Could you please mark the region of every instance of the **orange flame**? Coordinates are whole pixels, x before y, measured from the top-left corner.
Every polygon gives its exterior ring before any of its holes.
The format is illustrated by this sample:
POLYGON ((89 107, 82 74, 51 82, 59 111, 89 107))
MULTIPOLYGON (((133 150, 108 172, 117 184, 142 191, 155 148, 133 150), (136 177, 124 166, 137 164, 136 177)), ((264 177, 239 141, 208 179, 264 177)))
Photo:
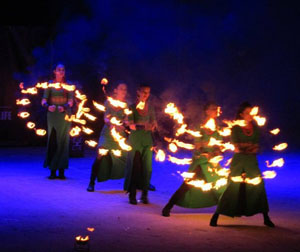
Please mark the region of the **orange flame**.
POLYGON ((22 112, 18 113, 18 116, 22 118, 26 118, 30 116, 30 113, 26 112, 22 112))
POLYGON ((98 118, 88 113, 84 113, 84 116, 89 119, 89 120, 94 121, 98 118))
POLYGON ((186 182, 187 184, 192 185, 195 187, 200 188, 201 188, 202 191, 208 191, 212 189, 213 188, 212 183, 207 183, 203 180, 194 180, 186 182))
POLYGON ((214 145, 221 146, 222 144, 222 140, 218 140, 213 137, 211 137, 209 141, 208 146, 216 146, 214 145))
POLYGON ((121 150, 113 150, 114 149, 111 150, 113 154, 114 155, 118 157, 121 157, 122 153, 121 154, 121 150))
POLYGON ((250 115, 255 116, 258 114, 259 108, 260 107, 256 106, 252 108, 250 112, 250 115))
POLYGON ((270 133, 274 135, 276 135, 281 131, 279 130, 281 129, 277 128, 270 131, 270 133))
POLYGON ((275 178, 277 174, 276 173, 275 171, 266 171, 264 172, 263 173, 263 178, 266 179, 271 179, 275 178))
POLYGON ((215 171, 216 174, 220 176, 228 177, 230 173, 230 169, 222 168, 220 169, 215 171))
POLYGON ((231 177, 231 180, 234 182, 245 183, 249 184, 256 185, 260 184, 262 182, 262 178, 260 177, 250 178, 252 179, 248 178, 244 178, 243 176, 234 176, 236 177, 231 177))
POLYGON ((110 123, 115 125, 120 126, 122 125, 122 122, 115 117, 113 117, 110 119, 110 123))
POLYGON ((185 179, 192 179, 194 177, 195 173, 191 172, 185 172, 181 173, 181 176, 185 179))
POLYGON ((118 108, 118 107, 124 109, 127 107, 127 104, 124 102, 114 99, 111 97, 107 97, 107 99, 110 103, 111 105, 118 108))
POLYGON ((29 99, 25 98, 24 99, 20 99, 22 100, 18 99, 16 100, 16 104, 19 105, 25 106, 30 104, 31 103, 29 99))
POLYGON ((83 237, 79 235, 78 237, 77 235, 76 239, 75 237, 76 241, 83 241, 81 242, 88 241, 89 240, 89 236, 83 237))
POLYGON ((103 85, 107 85, 108 83, 108 79, 106 78, 102 78, 101 82, 99 82, 103 85))
POLYGON ((103 112, 106 110, 105 106, 96 102, 97 101, 93 101, 93 106, 94 104, 95 108, 103 112))
POLYGON ((85 143, 91 147, 96 147, 97 146, 97 142, 93 140, 86 140, 85 143))
POLYGON ((38 136, 42 136, 46 135, 47 131, 46 133, 46 130, 42 129, 36 129, 36 131, 35 131, 38 136))
POLYGON ((273 150, 280 151, 286 149, 288 145, 287 143, 280 143, 282 144, 275 145, 273 148, 273 150))
POLYGON ((157 161, 161 162, 165 161, 166 156, 164 151, 160 149, 159 149, 156 154, 155 159, 157 161))
POLYGON ((230 136, 231 134, 231 129, 227 127, 223 128, 223 129, 218 131, 218 133, 222 136, 230 136))
POLYGON ((178 110, 174 103, 169 103, 165 109, 165 113, 170 115, 175 120, 180 124, 184 123, 183 122, 184 117, 183 116, 178 110))
POLYGON ((132 114, 132 111, 130 109, 126 108, 124 111, 125 114, 128 115, 132 114))
POLYGON ((33 87, 29 88, 25 89, 27 90, 22 89, 21 92, 21 93, 26 94, 32 94, 33 95, 38 93, 38 91, 36 87, 33 87))
POLYGON ((254 121, 255 119, 259 127, 260 126, 264 126, 266 122, 266 118, 264 117, 258 116, 254 116, 254 121))
POLYGON ((219 155, 217 156, 216 156, 210 159, 209 161, 212 165, 213 163, 213 166, 217 166, 218 165, 220 161, 222 161, 224 157, 220 155, 219 155))
POLYGON ((266 163, 267 167, 270 167, 268 168, 273 167, 282 167, 284 164, 284 160, 283 158, 279 158, 281 159, 274 160, 271 165, 267 159, 266 163))
POLYGON ((218 189, 223 186, 227 185, 228 180, 226 179, 228 178, 220 178, 222 179, 218 179, 215 183, 215 184, 214 188, 217 189, 218 189))
POLYGON ((174 153, 177 152, 178 149, 175 143, 171 143, 168 145, 168 149, 172 152, 174 153))
POLYGON ((127 140, 116 131, 115 127, 114 126, 111 130, 111 134, 115 141, 118 142, 118 143, 122 150, 129 151, 133 148, 129 145, 128 145, 124 142, 127 140))
POLYGON ((28 121, 27 126, 29 129, 33 129, 35 127, 35 123, 31 122, 29 122, 28 121))
POLYGON ((68 116, 70 115, 65 115, 65 120, 70 122, 74 121, 72 122, 78 123, 84 125, 86 124, 86 120, 77 118, 76 117, 75 115, 68 116))
POLYGON ((175 157, 173 157, 169 155, 168 156, 168 160, 173 163, 180 165, 185 165, 190 164, 192 163, 192 159, 188 158, 179 159, 175 157))
POLYGON ((89 227, 88 226, 87 231, 91 232, 94 232, 95 228, 91 227, 89 227))
POLYGON ((107 149, 99 148, 98 151, 99 155, 105 156, 106 155, 107 155, 109 150, 107 149))
POLYGON ((145 106, 145 102, 141 101, 137 104, 136 109, 138 109, 143 110, 145 106))
POLYGON ((240 126, 241 127, 245 127, 246 125, 246 124, 245 120, 235 120, 231 121, 227 120, 223 120, 224 123, 228 125, 229 128, 231 128, 236 125, 240 126))
POLYGON ((84 100, 88 100, 87 99, 86 95, 81 94, 79 90, 76 90, 75 93, 76 98, 77 98, 82 101, 84 100))
POLYGON ((225 165, 225 167, 229 166, 231 164, 232 160, 232 158, 228 159, 225 165))
POLYGON ((210 129, 211 131, 215 131, 216 129, 216 124, 214 119, 212 118, 210 118, 203 127, 204 128, 210 129))
POLYGON ((75 137, 73 136, 78 136, 80 134, 81 130, 81 128, 77 126, 76 126, 72 128, 69 133, 71 135, 69 136, 75 137))
POLYGON ((88 135, 93 133, 94 131, 89 128, 82 126, 82 130, 85 134, 89 134, 88 135))
POLYGON ((48 83, 46 82, 42 82, 44 83, 38 83, 34 86, 37 88, 47 89, 48 87, 48 83))

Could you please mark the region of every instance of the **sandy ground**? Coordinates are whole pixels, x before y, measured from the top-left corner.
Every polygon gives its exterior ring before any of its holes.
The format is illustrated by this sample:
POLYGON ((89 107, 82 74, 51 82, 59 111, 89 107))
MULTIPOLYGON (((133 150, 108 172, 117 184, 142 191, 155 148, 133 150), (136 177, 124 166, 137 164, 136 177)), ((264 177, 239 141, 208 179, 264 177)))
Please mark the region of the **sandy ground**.
MULTIPOLYGON (((18 251, 29 252, 64 252, 73 251, 75 235, 90 235, 90 252, 118 251, 221 251, 300 251, 300 153, 285 154, 286 164, 284 168, 278 168, 278 178, 266 181, 266 186, 270 207, 270 216, 276 225, 274 229, 263 226, 262 216, 258 215, 253 217, 233 218, 221 216, 219 220, 219 227, 210 227, 208 223, 215 208, 201 209, 187 209, 176 207, 172 210, 171 218, 161 217, 161 210, 171 195, 181 183, 180 177, 175 174, 177 170, 185 171, 187 167, 174 166, 167 162, 163 163, 154 162, 152 182, 158 190, 149 194, 150 204, 133 206, 128 203, 128 196, 122 191, 123 179, 96 184, 96 192, 90 194, 86 190, 89 180, 90 169, 94 156, 93 152, 88 152, 84 158, 71 158, 70 163, 70 169, 66 171, 67 180, 48 180, 49 170, 42 168, 45 148, 1 148, 0 156, 0 252, 18 251), (95 232, 87 232, 87 227, 95 227, 95 232)), ((278 157, 273 154, 265 154, 260 157, 260 163, 267 159, 272 159, 278 157)))

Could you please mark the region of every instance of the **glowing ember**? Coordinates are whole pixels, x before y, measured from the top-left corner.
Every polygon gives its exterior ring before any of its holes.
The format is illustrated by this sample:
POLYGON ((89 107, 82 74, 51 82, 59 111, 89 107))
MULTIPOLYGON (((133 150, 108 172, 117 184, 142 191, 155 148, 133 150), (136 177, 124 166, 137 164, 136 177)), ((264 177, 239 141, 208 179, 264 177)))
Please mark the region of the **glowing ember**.
POLYGON ((223 129, 218 131, 218 133, 222 136, 230 136, 231 134, 231 129, 226 127, 227 128, 223 128, 223 129))
POLYGON ((165 161, 166 156, 163 150, 159 149, 156 154, 155 159, 157 161, 161 162, 165 161))
POLYGON ((22 81, 19 85, 20 90, 21 89, 24 89, 24 83, 22 81))
POLYGON ((92 232, 94 232, 95 228, 89 227, 88 226, 87 231, 92 232))
POLYGON ((171 143, 168 145, 168 149, 172 152, 174 153, 177 152, 178 149, 175 143, 171 143))
POLYGON ((95 108, 103 112, 106 110, 105 106, 94 101, 93 102, 93 106, 94 104, 95 108))
POLYGON ((192 179, 194 177, 195 173, 191 172, 185 172, 181 173, 181 176, 186 179, 192 179))
POLYGON ((92 140, 86 140, 85 143, 91 147, 96 147, 97 146, 97 142, 92 140))
POLYGON ((19 114, 18 112, 18 117, 24 118, 28 118, 30 115, 30 113, 26 112, 20 112, 19 114))
POLYGON ((275 178, 277 174, 276 173, 275 171, 266 171, 264 172, 263 173, 263 178, 266 179, 271 179, 275 178))
POLYGON ((280 143, 282 144, 275 145, 273 148, 273 150, 280 151, 286 149, 288 145, 287 143, 280 143))
POLYGON ((276 135, 281 131, 279 130, 281 129, 277 128, 270 131, 270 133, 274 135, 276 135))
POLYGON ((36 131, 35 131, 37 135, 42 136, 46 135, 47 131, 46 133, 46 130, 42 129, 36 129, 36 131))
POLYGON ((78 136, 81 131, 81 128, 77 126, 76 126, 72 128, 69 133, 71 135, 69 136, 75 137, 73 136, 78 136))
POLYGON ((227 185, 228 180, 225 178, 220 178, 222 179, 218 179, 215 183, 215 184, 214 188, 217 189, 218 189, 223 186, 227 185))
POLYGON ((26 90, 22 89, 21 92, 21 93, 26 94, 32 94, 33 95, 38 93, 38 91, 36 87, 31 87, 33 88, 27 88, 26 90))
POLYGON ((214 119, 212 118, 210 119, 209 119, 203 127, 204 128, 212 130, 210 131, 215 131, 216 129, 216 124, 214 119))
POLYGON ((259 109, 260 108, 256 106, 252 108, 250 112, 250 115, 254 116, 258 114, 259 109))
POLYGON ((107 97, 107 99, 110 103, 111 105, 118 108, 118 107, 124 109, 127 107, 127 104, 124 102, 114 99, 111 97, 107 97))
POLYGON ((88 113, 84 113, 84 116, 89 119, 89 120, 94 121, 98 118, 88 113))
POLYGON ((175 120, 180 124, 184 123, 183 122, 184 117, 183 116, 178 110, 174 103, 169 103, 165 109, 165 113, 170 115, 175 120))
POLYGON ((122 122, 115 117, 113 117, 110 119, 110 123, 115 125, 120 126, 122 125, 122 122))
POLYGON ((265 117, 255 116, 254 117, 254 121, 255 119, 259 127, 260 126, 264 126, 266 122, 266 118, 265 117))
POLYGON ((25 106, 30 104, 31 103, 29 99, 25 98, 24 99, 20 99, 22 100, 18 99, 16 100, 16 104, 19 105, 25 106))
POLYGON ((136 109, 138 109, 143 110, 145 106, 145 102, 141 101, 137 104, 136 109))
POLYGON ((127 116, 128 115, 132 114, 132 111, 127 108, 124 110, 124 112, 127 116))
POLYGON ((89 240, 89 236, 83 237, 82 236, 78 236, 75 238, 77 242, 78 241, 85 242, 89 240))
POLYGON ((105 156, 106 155, 107 155, 109 150, 107 149, 99 148, 98 151, 99 155, 105 156))
POLYGON ((33 129, 35 127, 35 123, 31 122, 29 122, 28 121, 27 126, 29 129, 33 129))
POLYGON ((213 166, 217 166, 218 165, 220 161, 222 161, 224 157, 220 155, 218 156, 216 156, 210 159, 209 161, 212 165, 213 163, 213 166))
POLYGON ((122 155, 121 150, 111 150, 113 154, 114 155, 118 157, 121 157, 121 153, 122 155))
POLYGON ((127 139, 122 136, 116 131, 115 127, 114 126, 111 130, 111 134, 115 141, 118 142, 118 143, 122 150, 129 151, 133 148, 129 145, 128 146, 125 142, 126 140, 127 139))
POLYGON ((168 156, 168 160, 173 163, 180 165, 185 165, 190 164, 192 163, 192 159, 188 158, 178 159, 180 158, 173 157, 169 155, 168 156))
POLYGON ((75 115, 70 115, 72 116, 65 115, 65 120, 68 121, 78 123, 84 125, 86 124, 86 120, 77 118, 76 117, 75 115))
POLYGON ((267 167, 270 167, 268 168, 273 167, 282 167, 284 164, 284 159, 282 158, 275 160, 271 163, 273 164, 269 164, 269 162, 267 159, 266 163, 267 167))
POLYGON ((83 126, 82 127, 82 131, 87 134, 88 134, 88 135, 93 133, 94 131, 89 128, 87 128, 83 126))
POLYGON ((82 101, 87 99, 86 95, 81 94, 79 90, 76 90, 75 93, 75 97, 82 101))
POLYGON ((106 78, 102 78, 101 82, 99 82, 103 85, 107 85, 108 83, 108 79, 106 78))

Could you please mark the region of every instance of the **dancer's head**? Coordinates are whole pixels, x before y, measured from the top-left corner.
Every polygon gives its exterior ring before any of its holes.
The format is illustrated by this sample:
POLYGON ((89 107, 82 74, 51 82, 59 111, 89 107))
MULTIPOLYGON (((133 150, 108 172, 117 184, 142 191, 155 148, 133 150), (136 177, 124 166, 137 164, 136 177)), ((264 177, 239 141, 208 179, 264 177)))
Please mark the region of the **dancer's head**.
POLYGON ((64 82, 65 80, 65 67, 62 63, 58 63, 54 66, 53 70, 54 76, 55 81, 60 82, 64 82))
POLYGON ((137 96, 139 100, 144 102, 148 100, 146 99, 148 99, 150 95, 151 89, 149 85, 140 85, 137 91, 137 96))
POLYGON ((125 82, 121 81, 119 81, 113 90, 113 92, 115 96, 116 99, 119 100, 124 101, 127 95, 127 84, 125 82))
POLYGON ((246 121, 247 122, 251 122, 253 119, 252 115, 250 115, 250 113, 252 109, 252 107, 250 103, 248 102, 243 102, 239 107, 237 112, 236 119, 241 119, 246 121))
POLYGON ((211 102, 206 103, 204 106, 204 112, 207 118, 217 118, 219 115, 219 107, 216 103, 211 101, 211 102))

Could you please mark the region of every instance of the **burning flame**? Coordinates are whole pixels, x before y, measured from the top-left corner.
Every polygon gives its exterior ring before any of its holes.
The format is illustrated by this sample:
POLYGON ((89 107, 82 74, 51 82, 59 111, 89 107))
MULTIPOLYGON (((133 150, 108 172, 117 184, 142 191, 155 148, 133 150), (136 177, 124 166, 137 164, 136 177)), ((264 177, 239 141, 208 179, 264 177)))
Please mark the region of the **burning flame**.
POLYGON ((227 185, 228 180, 225 178, 220 178, 222 179, 218 179, 215 183, 215 184, 214 188, 217 189, 218 189, 223 186, 227 185))
POLYGON ((180 165, 185 165, 190 164, 192 163, 192 159, 188 158, 178 159, 180 158, 173 157, 169 155, 168 156, 168 160, 173 163, 180 165))
POLYGON ((96 102, 97 101, 93 101, 93 104, 96 108, 97 109, 103 112, 106 110, 105 106, 96 102))
POLYGON ((88 113, 84 113, 84 116, 89 119, 89 120, 94 121, 98 118, 88 113))
POLYGON ((111 97, 107 97, 107 99, 110 103, 111 105, 118 108, 118 107, 124 109, 127 107, 127 104, 124 102, 114 99, 111 97))
POLYGON ((18 113, 18 116, 22 118, 26 118, 30 116, 30 113, 26 112, 22 112, 18 113))
POLYGON ((87 134, 88 134, 88 135, 93 133, 94 131, 89 128, 87 128, 83 126, 82 127, 82 131, 87 134))
POLYGON ((77 126, 76 126, 72 128, 69 133, 71 135, 69 136, 75 137, 73 136, 78 136, 81 131, 81 128, 77 126))
POLYGON ((164 151, 160 149, 159 149, 156 154, 155 160, 161 162, 165 161, 166 156, 164 151))
POLYGON ((124 110, 124 112, 127 116, 128 115, 132 114, 132 111, 127 108, 124 110))
POLYGON ((219 163, 219 162, 223 160, 224 157, 220 155, 218 156, 216 156, 210 159, 209 161, 215 168, 219 163))
POLYGON ((126 151, 129 151, 133 148, 129 145, 128 145, 125 143, 126 139, 119 134, 116 130, 114 126, 111 130, 111 134, 115 141, 118 142, 118 143, 121 148, 122 149, 126 151))
POLYGON ((245 120, 235 120, 231 121, 227 120, 224 120, 223 122, 228 125, 229 128, 231 128, 236 125, 240 126, 241 127, 245 127, 246 125, 246 124, 245 120))
POLYGON ((110 119, 110 123, 115 125, 120 126, 122 125, 122 122, 115 117, 113 117, 110 119))
POLYGON ((266 179, 271 179, 275 178, 277 174, 276 173, 275 171, 266 171, 264 172, 263 173, 263 178, 266 179))
POLYGON ((143 110, 145 106, 145 102, 141 101, 137 104, 136 109, 138 109, 143 110))
POLYGON ((256 106, 252 108, 250 112, 250 115, 254 116, 258 114, 259 109, 260 108, 256 106))
POLYGON ((101 82, 99 82, 103 85, 107 85, 108 83, 108 79, 106 78, 102 78, 101 82))
POLYGON ((35 127, 35 123, 31 122, 29 122, 28 121, 27 126, 29 129, 33 129, 35 127))
POLYGON ((228 159, 225 165, 225 167, 229 166, 231 164, 232 160, 232 158, 228 159))
POLYGON ((218 131, 218 133, 222 136, 230 136, 231 134, 231 129, 227 127, 223 128, 223 129, 218 131))
POLYGON ((72 116, 65 115, 65 120, 70 122, 74 121, 72 122, 78 123, 84 125, 86 124, 86 120, 77 118, 76 117, 75 115, 70 115, 72 116))
POLYGON ((254 117, 254 121, 255 119, 259 127, 260 126, 264 126, 266 122, 266 118, 265 117, 255 116, 254 117))
POLYGON ((79 235, 78 237, 77 235, 76 239, 75 237, 76 241, 83 241, 81 242, 88 241, 89 240, 89 236, 83 237, 79 235))
POLYGON ((98 151, 99 155, 105 156, 106 155, 107 155, 109 150, 101 148, 99 148, 98 151))
POLYGON ((270 133, 274 135, 276 135, 281 131, 279 130, 281 129, 277 128, 270 131, 270 133))
POLYGON ((185 179, 192 179, 194 177, 195 173, 191 172, 185 172, 181 173, 181 176, 185 179))
POLYGON ((282 144, 275 145, 273 148, 273 150, 280 151, 286 149, 288 145, 287 143, 280 143, 282 144))
POLYGON ((46 82, 42 82, 44 83, 38 83, 35 85, 37 89, 38 88, 47 89, 48 87, 48 83, 46 82))
POLYGON ((47 131, 46 133, 46 130, 42 129, 36 129, 36 134, 40 136, 42 136, 46 135, 47 131))
POLYGON ((121 153, 122 155, 121 150, 112 150, 114 149, 111 150, 113 154, 114 155, 118 157, 121 157, 121 153))
POLYGON ((230 169, 222 168, 220 169, 215 171, 216 174, 220 176, 228 177, 230 173, 230 169))
POLYGON ((214 119, 212 118, 210 119, 209 119, 203 127, 204 128, 212 130, 210 131, 215 131, 216 129, 216 124, 214 119))
POLYGON ((82 101, 84 100, 88 100, 87 99, 86 95, 81 94, 79 90, 76 90, 75 93, 76 98, 77 98, 82 101))
POLYGON ((70 91, 70 92, 75 90, 76 89, 75 85, 69 85, 62 83, 61 86, 62 88, 68 91, 70 91))
POLYGON ((184 118, 182 114, 180 113, 179 112, 177 108, 174 103, 169 103, 165 109, 165 113, 170 115, 175 120, 180 124, 183 124, 183 120, 184 118))
POLYGON ((222 144, 222 140, 218 140, 213 137, 211 137, 209 141, 208 146, 216 146, 214 145, 221 146, 222 144))
POLYGON ((234 176, 236 177, 231 177, 231 180, 234 182, 238 182, 245 183, 249 184, 256 185, 260 184, 262 182, 262 178, 260 177, 256 177, 251 179, 249 178, 245 178, 242 176, 234 176))
POLYGON ((33 87, 29 88, 25 89, 27 90, 22 89, 21 92, 21 93, 26 94, 32 94, 33 95, 38 93, 38 91, 36 87, 33 87))
POLYGON ((18 99, 16 100, 16 104, 19 105, 25 106, 30 104, 31 103, 29 99, 25 98, 24 99, 20 99, 22 100, 18 99))
POLYGON ((187 184, 192 185, 195 187, 200 188, 202 189, 200 190, 207 191, 208 191, 212 189, 213 188, 212 183, 207 183, 203 180, 194 180, 186 182, 187 184))
POLYGON ((174 153, 177 152, 178 149, 175 143, 171 143, 168 145, 168 149, 172 152, 174 153))
POLYGON ((268 168, 273 167, 282 167, 284 164, 284 159, 282 158, 275 160, 271 163, 273 164, 269 164, 269 162, 267 159, 266 163, 267 167, 270 167, 268 168))
POLYGON ((91 147, 96 147, 97 146, 97 142, 92 140, 86 140, 85 143, 91 147))
POLYGON ((89 227, 88 226, 87 231, 92 232, 94 232, 95 228, 89 227))

